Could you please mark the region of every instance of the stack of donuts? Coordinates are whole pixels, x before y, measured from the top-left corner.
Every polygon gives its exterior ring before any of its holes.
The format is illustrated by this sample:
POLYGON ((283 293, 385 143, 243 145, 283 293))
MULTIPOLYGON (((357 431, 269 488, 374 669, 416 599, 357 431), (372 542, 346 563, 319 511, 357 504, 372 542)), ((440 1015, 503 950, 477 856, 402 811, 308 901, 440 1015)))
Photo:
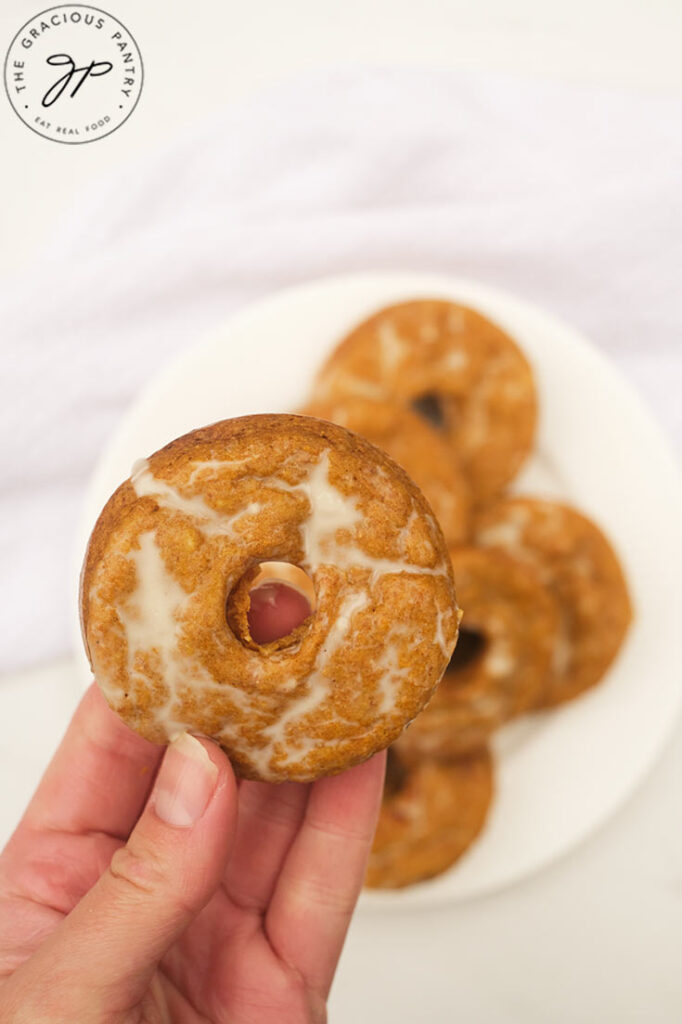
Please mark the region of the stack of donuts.
POLYGON ((382 809, 367 878, 368 886, 392 888, 413 884, 450 868, 483 829, 493 796, 493 762, 488 745, 493 732, 517 716, 559 706, 599 683, 617 654, 630 624, 631 608, 626 582, 616 555, 602 531, 579 511, 566 505, 510 492, 510 486, 534 446, 538 401, 532 369, 514 339, 480 313, 449 301, 426 299, 401 303, 380 310, 349 332, 323 365, 304 413, 340 425, 372 442, 403 468, 423 492, 439 522, 450 552, 462 620, 458 644, 433 699, 391 746, 382 809))

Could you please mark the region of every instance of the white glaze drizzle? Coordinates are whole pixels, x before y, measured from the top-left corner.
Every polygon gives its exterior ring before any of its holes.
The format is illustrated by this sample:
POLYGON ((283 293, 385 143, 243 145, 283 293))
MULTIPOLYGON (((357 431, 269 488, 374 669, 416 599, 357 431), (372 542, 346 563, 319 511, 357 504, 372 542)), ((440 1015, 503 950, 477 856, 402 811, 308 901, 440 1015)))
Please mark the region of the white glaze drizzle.
POLYGON ((353 616, 367 606, 370 599, 368 594, 363 591, 349 593, 342 601, 336 618, 320 648, 313 668, 302 687, 303 692, 295 699, 278 719, 261 731, 267 740, 266 745, 257 751, 251 751, 250 757, 263 777, 267 778, 270 771, 269 767, 273 756, 278 755, 283 765, 299 761, 320 741, 299 739, 294 747, 287 737, 287 729, 291 722, 301 719, 321 706, 330 694, 330 681, 324 670, 344 642, 351 628, 353 616))
POLYGON ((479 530, 477 536, 478 543, 486 547, 500 547, 512 553, 517 552, 522 543, 523 531, 523 524, 509 520, 503 520, 479 530))
MULTIPOLYGON (((329 455, 325 451, 301 483, 292 485, 278 479, 275 483, 276 489, 303 493, 308 499, 310 511, 301 528, 301 536, 304 553, 303 566, 313 572, 323 565, 333 565, 343 569, 358 568, 371 570, 373 583, 383 574, 402 573, 437 576, 446 574, 447 569, 444 565, 434 568, 421 567, 402 559, 379 558, 369 555, 355 544, 338 541, 337 532, 342 529, 352 531, 363 518, 353 497, 341 493, 329 481, 329 455)), ((412 521, 413 509, 408 524, 412 521)))
POLYGON ((412 670, 408 667, 400 666, 395 641, 404 638, 415 644, 420 643, 421 637, 412 636, 405 627, 398 626, 392 628, 385 639, 384 646, 380 656, 374 660, 372 668, 380 673, 378 685, 380 700, 377 710, 378 717, 389 713, 395 702, 395 694, 405 679, 409 678, 412 670))
POLYGON ((490 651, 486 655, 484 661, 484 668, 488 675, 494 678, 502 678, 510 675, 516 667, 516 663, 507 645, 500 641, 492 643, 490 651))
MULTIPOLYGON (((343 494, 329 482, 329 454, 325 450, 300 483, 292 485, 278 477, 264 478, 263 484, 276 490, 305 495, 310 509, 300 528, 305 568, 314 573, 320 566, 333 565, 343 569, 358 567, 371 571, 365 589, 347 594, 319 650, 312 670, 304 680, 290 679, 290 686, 283 686, 260 706, 267 719, 268 709, 281 699, 282 692, 299 687, 301 692, 277 719, 260 731, 266 742, 258 751, 245 744, 235 724, 226 721, 221 735, 265 777, 278 778, 279 767, 299 763, 320 741, 301 737, 294 747, 287 734, 290 724, 319 709, 329 696, 333 680, 324 671, 351 631, 353 617, 371 603, 371 591, 380 577, 391 572, 437 576, 447 574, 446 564, 427 569, 403 559, 369 557, 351 538, 363 516, 354 497, 343 494), (273 757, 278 760, 278 771, 271 768, 273 757), (350 536, 338 538, 339 530, 350 536)), ((242 690, 216 681, 199 662, 180 654, 178 647, 184 613, 191 598, 166 568, 152 530, 138 535, 139 548, 128 554, 136 569, 136 590, 116 609, 128 643, 128 667, 131 680, 143 679, 135 665, 139 653, 156 653, 160 672, 169 693, 165 702, 156 712, 156 720, 168 737, 186 727, 178 718, 180 690, 196 687, 225 692, 243 711, 250 711, 250 698, 242 690)), ((137 496, 152 496, 161 507, 189 516, 195 526, 208 536, 229 536, 241 518, 258 514, 263 504, 254 502, 227 517, 209 506, 201 495, 185 496, 169 483, 154 476, 146 459, 135 464, 131 481, 137 496)), ((410 671, 399 665, 395 646, 388 637, 380 659, 374 665, 380 670, 378 715, 389 713, 397 690, 410 671)), ((438 609, 434 641, 447 659, 451 653, 445 640, 444 623, 452 608, 438 609)), ((196 462, 188 481, 202 474, 241 464, 248 460, 196 462)), ((416 512, 414 508, 402 533, 401 546, 404 551, 409 530, 416 512)))
POLYGON ((451 349, 441 360, 441 365, 448 370, 454 372, 458 372, 467 368, 470 362, 469 355, 464 349, 459 348, 451 349))
MULTIPOLYGON (((455 648, 454 642, 449 644, 446 642, 443 626, 445 620, 455 613, 452 608, 448 607, 444 611, 438 607, 437 611, 436 626, 434 641, 439 647, 444 657, 449 661, 455 648)), ((461 621, 461 612, 459 614, 461 621)))
POLYGON ((131 675, 135 675, 134 664, 137 653, 156 649, 165 683, 173 690, 177 675, 177 631, 178 621, 186 607, 188 596, 172 574, 167 571, 156 542, 154 531, 145 531, 138 536, 139 549, 131 551, 129 558, 136 570, 136 588, 131 598, 124 604, 119 604, 117 612, 125 631, 128 648, 128 664, 131 675))
POLYGON ((325 564, 339 564, 339 558, 345 545, 338 545, 336 533, 341 529, 351 531, 363 518, 354 499, 343 494, 329 483, 329 455, 325 451, 318 461, 313 465, 305 479, 297 485, 289 485, 278 479, 276 483, 276 489, 302 493, 308 499, 310 512, 300 529, 305 562, 312 571, 325 564))
POLYGON ((393 323, 389 319, 380 322, 377 328, 377 335, 382 365, 385 373, 391 375, 403 361, 410 346, 398 333, 393 323))
POLYGON ((350 394, 369 399, 380 400, 386 397, 385 389, 380 385, 342 370, 338 370, 319 381, 318 390, 319 396, 324 397, 341 393, 350 394))
POLYGON ((222 689, 239 707, 246 708, 245 695, 237 688, 218 684, 198 661, 179 652, 180 621, 191 599, 165 565, 157 544, 154 531, 149 530, 138 535, 138 549, 131 551, 128 557, 136 569, 136 588, 131 597, 117 604, 116 611, 125 633, 129 676, 134 682, 141 678, 136 663, 138 655, 154 651, 158 659, 160 673, 168 692, 167 700, 156 712, 157 722, 168 736, 185 727, 174 715, 180 687, 198 686, 222 689))
POLYGON ((188 485, 191 486, 195 483, 196 478, 207 472, 213 472, 214 474, 218 471, 240 467, 249 462, 248 457, 243 459, 231 460, 212 459, 206 460, 197 460, 192 463, 193 468, 188 478, 188 485))
MULTIPOLYGON (((233 534, 235 525, 243 518, 256 515, 261 511, 262 505, 258 502, 252 502, 232 515, 227 516, 210 507, 201 495, 185 496, 169 483, 156 477, 152 473, 147 460, 139 460, 134 466, 131 482, 138 497, 152 496, 161 507, 192 517, 198 529, 203 533, 209 536, 219 535, 228 536, 233 534)), ((206 464, 197 464, 197 469, 203 468, 206 464)))

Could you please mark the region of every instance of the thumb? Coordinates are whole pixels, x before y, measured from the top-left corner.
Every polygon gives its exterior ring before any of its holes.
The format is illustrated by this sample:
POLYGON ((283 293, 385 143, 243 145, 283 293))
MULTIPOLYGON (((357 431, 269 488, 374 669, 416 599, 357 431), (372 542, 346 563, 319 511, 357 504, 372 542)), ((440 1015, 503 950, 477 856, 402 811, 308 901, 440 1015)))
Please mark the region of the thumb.
POLYGON ((35 984, 43 993, 52 985, 58 1010, 56 1019, 83 1020, 97 1019, 99 1008, 111 1015, 134 1007, 146 993, 160 959, 216 891, 222 877, 232 842, 236 819, 236 782, 227 758, 215 744, 183 733, 168 746, 144 811, 127 843, 116 852, 107 871, 24 967, 35 972, 35 984))

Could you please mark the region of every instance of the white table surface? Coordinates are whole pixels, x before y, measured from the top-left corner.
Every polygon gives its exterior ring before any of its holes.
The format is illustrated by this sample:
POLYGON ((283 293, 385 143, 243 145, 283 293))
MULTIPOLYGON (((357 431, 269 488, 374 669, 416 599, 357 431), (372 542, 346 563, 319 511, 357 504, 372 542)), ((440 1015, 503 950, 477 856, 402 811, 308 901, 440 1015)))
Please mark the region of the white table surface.
MULTIPOLYGON (((6 103, 0 101, 1 181, 5 200, 0 206, 0 272, 27 265, 63 208, 97 175, 157 146, 196 118, 280 79, 308 69, 355 61, 496 69, 649 88, 682 87, 682 63, 679 59, 682 7, 678 0, 630 3, 619 0, 447 0, 346 0, 342 5, 326 0, 251 1, 173 0, 142 5, 134 0, 104 0, 104 5, 134 32, 144 56, 148 76, 141 106, 125 127, 100 144, 83 147, 55 146, 25 130, 6 103)), ((354 923, 332 998, 331 1020, 340 1024, 373 1024, 377 1021, 483 1024, 669 1023, 682 1019, 682 736, 681 726, 652 774, 617 817, 565 860, 504 892, 438 912, 391 916, 360 914, 354 923)), ((0 735, 0 844, 17 820, 79 698, 75 672, 69 661, 0 679, 0 715, 7 724, 0 735)), ((6 0, 0 12, 0 47, 5 47, 20 24, 41 8, 32 0, 6 0)))

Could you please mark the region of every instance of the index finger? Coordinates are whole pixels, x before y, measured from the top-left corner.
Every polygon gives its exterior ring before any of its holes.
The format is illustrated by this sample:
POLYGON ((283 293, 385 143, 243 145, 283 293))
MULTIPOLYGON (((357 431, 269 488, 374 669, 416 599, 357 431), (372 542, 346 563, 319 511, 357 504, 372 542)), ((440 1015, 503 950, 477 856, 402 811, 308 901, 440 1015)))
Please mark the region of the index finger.
MULTIPOLYGON (((127 838, 142 810, 163 752, 164 747, 149 742, 128 728, 109 707, 97 686, 93 684, 86 693, 75 713, 63 741, 53 758, 32 800, 20 825, 70 832, 102 832, 122 841, 127 838)), ((303 619, 308 611, 300 603, 290 610, 292 591, 281 585, 267 607, 255 607, 250 623, 258 630, 274 629, 277 637, 303 619)))
POLYGON ((109 707, 97 686, 93 684, 83 697, 73 717, 62 742, 52 759, 24 815, 17 831, 27 828, 34 830, 46 829, 73 833, 100 832, 125 841, 142 810, 163 751, 162 747, 148 742, 128 728, 109 707))

